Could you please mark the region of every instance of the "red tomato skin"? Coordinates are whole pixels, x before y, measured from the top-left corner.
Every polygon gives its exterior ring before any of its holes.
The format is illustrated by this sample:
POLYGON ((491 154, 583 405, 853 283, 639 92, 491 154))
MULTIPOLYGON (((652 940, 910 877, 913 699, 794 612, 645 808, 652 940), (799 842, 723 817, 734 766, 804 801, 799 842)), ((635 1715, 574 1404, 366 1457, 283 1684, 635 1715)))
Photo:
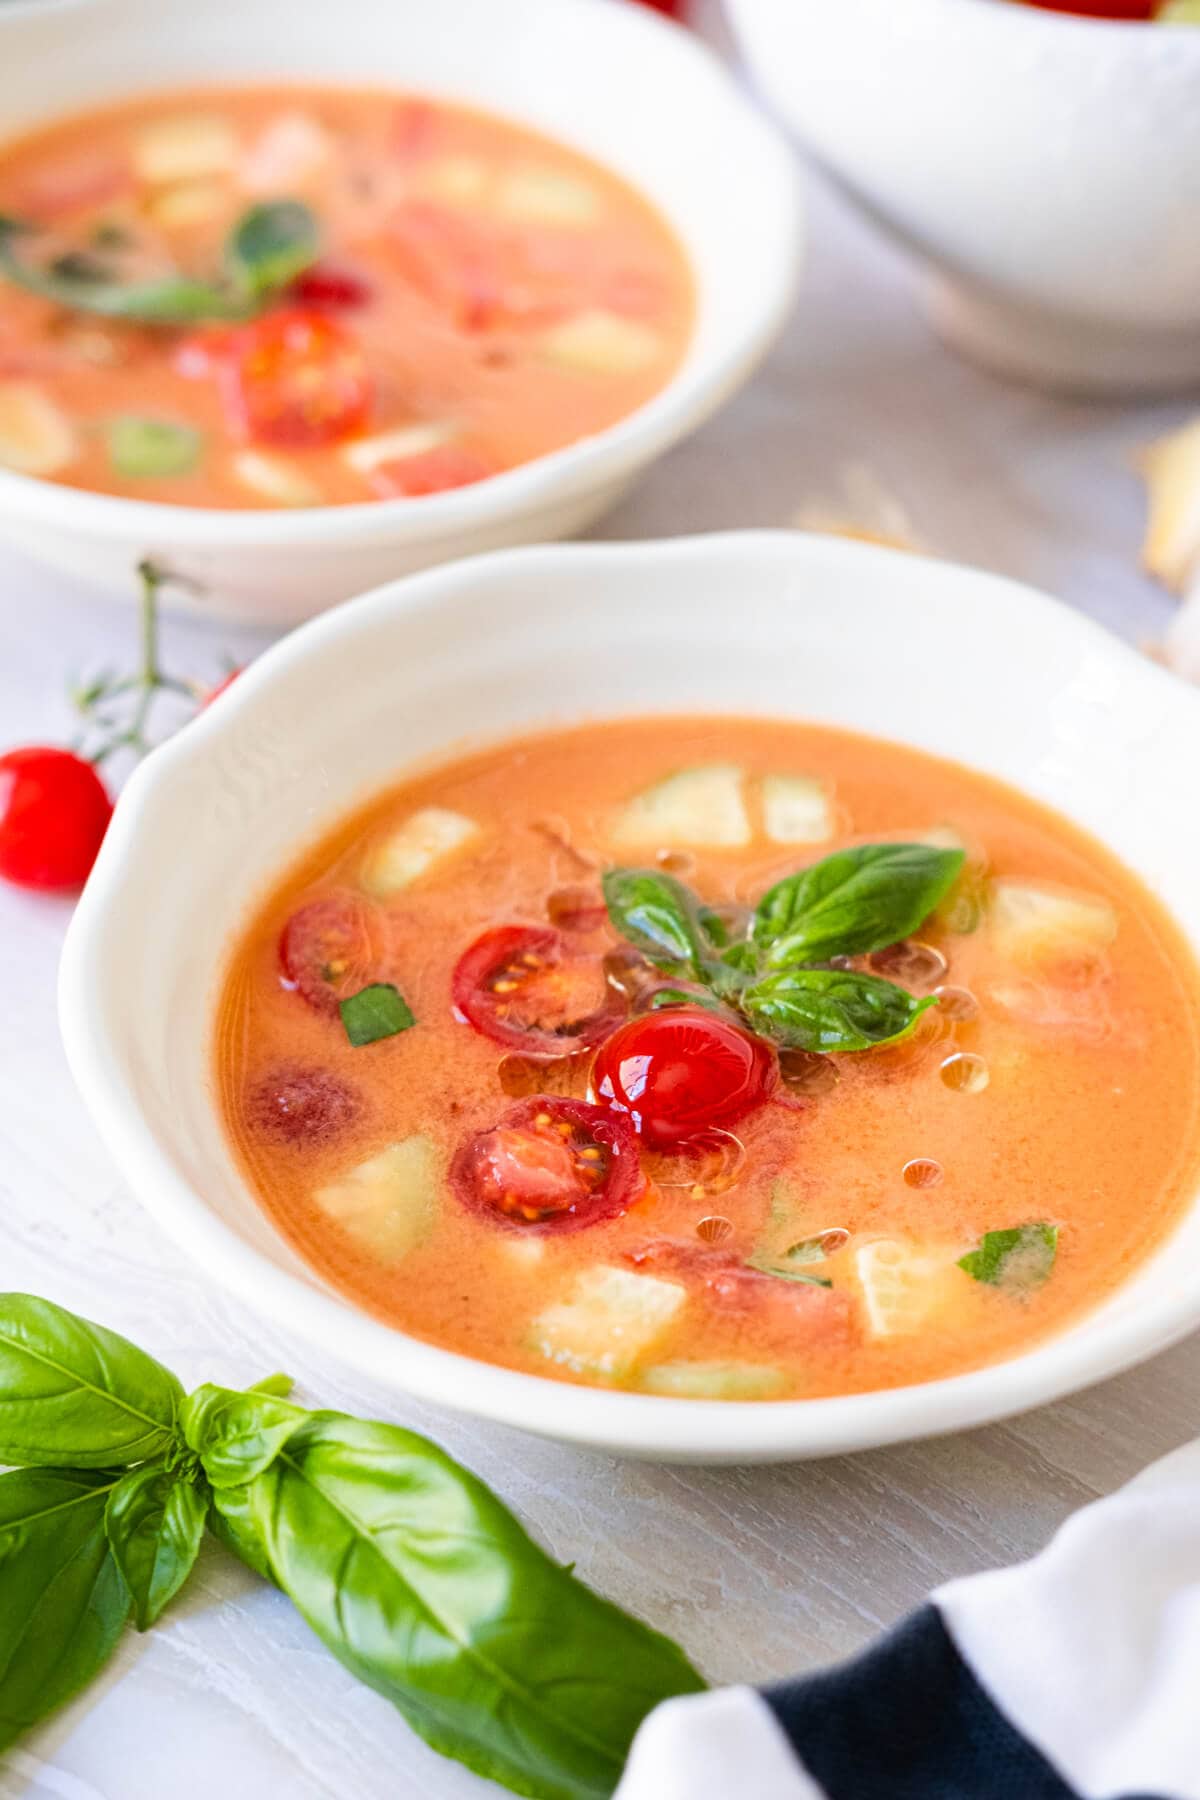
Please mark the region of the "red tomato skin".
POLYGON ((465 1206, 515 1230, 569 1232, 624 1214, 643 1197, 648 1187, 640 1164, 637 1141, 627 1118, 587 1102, 558 1096, 537 1095, 516 1104, 492 1127, 465 1140, 451 1164, 450 1180, 465 1206), (558 1186, 555 1133, 558 1126, 570 1126, 570 1139, 578 1148, 598 1148, 603 1155, 602 1178, 589 1190, 585 1176, 565 1174, 558 1186), (522 1138, 529 1143, 528 1161, 518 1155, 522 1138))
POLYGON ((458 961, 452 977, 452 998, 457 1015, 481 1034, 508 1048, 541 1055, 568 1056, 592 1047, 617 1028, 624 1011, 622 998, 607 987, 601 1006, 575 1023, 574 1031, 560 1031, 522 1023, 518 1017, 506 1016, 506 1006, 517 1006, 498 996, 492 984, 511 968, 520 971, 522 958, 534 958, 544 970, 573 966, 589 967, 595 959, 576 956, 565 944, 562 934, 552 928, 514 925, 493 928, 474 941, 458 961))
POLYGON ((301 274, 290 287, 290 294, 293 300, 302 307, 330 308, 335 310, 350 309, 365 305, 371 299, 372 291, 367 279, 354 271, 331 264, 318 263, 301 274))
POLYGON ((1111 20, 1148 21, 1155 17, 1160 0, 1026 0, 1026 3, 1042 10, 1049 10, 1077 16, 1085 16, 1111 20))
POLYGON ((279 941, 279 958, 285 982, 315 1011, 336 1016, 340 1003, 379 977, 383 960, 381 923, 370 903, 355 894, 329 894, 301 906, 286 922, 279 941))
POLYGON ((355 1122, 363 1108, 355 1090, 327 1070, 300 1066, 284 1066, 265 1076, 248 1094, 245 1111, 248 1124, 256 1132, 285 1145, 308 1146, 338 1137, 355 1122))
POLYGON ((229 690, 242 672, 241 668, 234 668, 207 692, 201 703, 201 710, 205 710, 229 690))
POLYGON ((48 892, 66 892, 81 889, 92 869, 113 812, 113 802, 93 765, 71 752, 59 748, 34 746, 11 750, 0 757, 0 877, 17 885, 48 892))
POLYGON ((226 357, 217 359, 216 369, 230 421, 241 436, 253 442, 291 448, 312 447, 334 443, 361 430, 367 424, 373 397, 373 385, 363 352, 353 334, 319 309, 294 308, 266 315, 237 333, 226 357))
POLYGON ((778 1082, 778 1060, 771 1046, 738 1026, 700 1007, 680 1006, 632 1017, 601 1045, 593 1064, 592 1087, 599 1101, 629 1114, 644 1144, 652 1150, 671 1150, 715 1128, 728 1128, 770 1098, 778 1082))

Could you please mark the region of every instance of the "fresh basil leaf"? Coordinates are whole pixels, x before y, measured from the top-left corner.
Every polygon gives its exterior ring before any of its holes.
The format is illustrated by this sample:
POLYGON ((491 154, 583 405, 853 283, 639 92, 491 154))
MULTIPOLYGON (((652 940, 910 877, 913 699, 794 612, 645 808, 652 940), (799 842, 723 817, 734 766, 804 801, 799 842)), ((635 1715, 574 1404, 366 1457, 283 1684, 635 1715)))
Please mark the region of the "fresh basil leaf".
POLYGON ((339 1011, 350 1045, 360 1047, 397 1035, 416 1024, 413 1013, 395 986, 389 983, 374 983, 338 1003, 339 1011))
POLYGON ((658 870, 617 868, 606 871, 601 883, 609 917, 616 930, 665 973, 704 980, 710 959, 708 943, 701 922, 701 905, 689 889, 673 877, 658 870))
POLYGON ((94 266, 84 270, 58 261, 58 270, 40 267, 19 255, 16 245, 21 238, 37 235, 34 227, 12 217, 0 215, 0 274, 18 286, 69 309, 150 324, 177 325, 212 320, 235 320, 249 316, 245 298, 228 294, 212 284, 175 274, 127 284, 114 278, 100 278, 94 266))
POLYGON ((149 417, 125 415, 111 420, 106 429, 107 454, 113 471, 120 476, 131 479, 147 479, 181 475, 190 472, 198 462, 203 446, 203 438, 200 432, 187 425, 149 417))
POLYGON ((786 1256, 778 1260, 756 1256, 748 1259, 746 1266, 762 1274, 799 1284, 813 1286, 824 1289, 830 1289, 834 1286, 831 1279, 814 1275, 792 1265, 786 1256))
POLYGON ((914 933, 952 886, 964 862, 963 852, 904 843, 869 845, 835 853, 773 886, 759 903, 753 927, 753 938, 768 970, 827 961, 831 956, 861 954, 887 947, 914 933))
POLYGON ((108 1660, 124 1628, 130 1608, 130 1594, 110 1550, 105 1530, 105 1507, 119 1477, 114 1471, 47 1469, 17 1469, 0 1476, 0 1752, 87 1684, 108 1660))
POLYGON ((140 1632, 150 1627, 186 1581, 196 1561, 204 1531, 208 1503, 206 1492, 181 1469, 170 1471, 160 1463, 146 1463, 126 1472, 108 1495, 105 1524, 111 1552, 131 1594, 135 1623, 140 1632))
POLYGON ((198 1456, 208 1481, 217 1489, 245 1484, 265 1469, 308 1416, 307 1412, 261 1387, 242 1393, 206 1383, 187 1397, 181 1409, 180 1424, 188 1447, 198 1456))
POLYGON ((183 1389, 172 1373, 126 1339, 42 1299, 22 1294, 0 1295, 0 1463, 89 1468, 122 1466, 159 1455, 172 1440, 183 1389))
POLYGON ((1058 1226, 1044 1222, 1037 1222, 1018 1227, 985 1233, 976 1249, 960 1259, 957 1265, 976 1280, 1019 1293, 1030 1292, 1043 1284, 1051 1273, 1057 1254, 1058 1226))
POLYGON ((314 1413, 251 1485, 257 1528, 276 1579, 323 1642, 352 1673, 388 1697, 432 1747, 519 1793, 547 1800, 591 1800, 612 1794, 638 1724, 660 1700, 701 1689, 704 1683, 674 1644, 594 1594, 540 1550, 489 1491, 436 1447, 408 1431, 332 1413, 314 1413))
POLYGON ((253 205, 236 221, 225 248, 225 262, 238 288, 260 302, 287 287, 316 260, 319 252, 319 234, 315 217, 305 204, 290 199, 253 205))
POLYGON ((862 1051, 901 1038, 910 1031, 918 1019, 935 1001, 932 996, 921 999, 880 978, 849 971, 795 968, 765 976, 746 990, 740 1001, 755 1031, 785 1047, 823 1053, 862 1051))
POLYGON ((806 1239, 792 1245, 783 1254, 782 1261, 788 1264, 802 1267, 826 1260, 828 1256, 827 1241, 825 1235, 806 1239))

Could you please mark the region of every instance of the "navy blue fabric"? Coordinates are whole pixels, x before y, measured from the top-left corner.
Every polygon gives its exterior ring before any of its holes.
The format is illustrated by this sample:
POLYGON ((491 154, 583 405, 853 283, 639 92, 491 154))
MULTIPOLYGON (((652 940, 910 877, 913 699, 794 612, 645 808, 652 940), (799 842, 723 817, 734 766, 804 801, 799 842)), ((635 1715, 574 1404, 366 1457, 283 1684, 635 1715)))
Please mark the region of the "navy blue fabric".
MULTIPOLYGON (((1080 1800, 1076 1794, 989 1700, 957 1650, 935 1606, 924 1607, 862 1655, 834 1669, 764 1688, 763 1694, 807 1770, 831 1800, 1080 1800)), ((1129 1795, 1125 1800, 1155 1800, 1151 1795, 1129 1795)))

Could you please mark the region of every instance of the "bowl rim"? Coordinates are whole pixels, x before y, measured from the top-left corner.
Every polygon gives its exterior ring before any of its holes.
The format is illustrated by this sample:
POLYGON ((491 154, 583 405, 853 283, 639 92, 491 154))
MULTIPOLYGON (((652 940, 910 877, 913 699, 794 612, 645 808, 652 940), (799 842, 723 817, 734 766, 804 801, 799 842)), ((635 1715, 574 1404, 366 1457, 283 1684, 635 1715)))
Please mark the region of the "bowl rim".
MULTIPOLYGON (((762 283, 746 314, 696 357, 695 325, 681 362, 665 385, 640 406, 605 428, 469 486, 437 494, 295 508, 198 506, 100 493, 0 466, 0 513, 15 513, 31 526, 67 524, 106 539, 169 540, 176 548, 271 549, 385 540, 398 546, 482 528, 545 509, 561 499, 601 488, 654 459, 706 417, 773 343, 791 311, 801 272, 805 226, 804 183, 799 161, 784 131, 754 103, 731 69, 706 42, 644 6, 614 7, 605 0, 555 0, 556 8, 571 7, 603 29, 648 36, 675 57, 707 70, 771 178, 771 191, 780 201, 765 240, 773 252, 772 278, 762 283)), ((704 285, 674 215, 655 199, 652 204, 682 245, 695 281, 697 323, 703 307, 704 285)), ((35 16, 36 6, 13 0, 17 17, 35 16)), ((239 80, 235 75, 198 84, 201 89, 239 80)), ((521 124, 521 114, 479 104, 521 124)), ((51 0, 53 11, 89 0, 51 0)), ((154 93, 153 83, 130 93, 154 93)))
POLYGON ((969 567, 819 534, 767 529, 625 543, 543 545, 490 552, 392 581, 313 619, 262 653, 224 700, 154 752, 136 771, 122 795, 100 856, 68 929, 59 970, 59 1021, 69 1066, 97 1129, 133 1192, 165 1229, 212 1277, 255 1311, 401 1394, 574 1444, 655 1460, 712 1464, 799 1460, 934 1436, 995 1422, 1112 1377, 1174 1344, 1200 1324, 1200 1267, 1150 1305, 1107 1319, 1097 1332, 1091 1312, 1058 1334, 1004 1361, 932 1382, 845 1396, 770 1402, 684 1400, 581 1385, 496 1366, 410 1336, 272 1261, 217 1218, 143 1119, 97 979, 97 942, 127 888, 139 886, 138 864, 150 854, 140 825, 149 804, 201 764, 241 708, 298 662, 319 658, 326 641, 397 615, 434 613, 459 581, 517 574, 603 567, 628 581, 673 563, 700 568, 711 553, 786 553, 797 564, 887 570, 901 565, 957 579, 989 601, 1006 634, 1030 642, 1048 618, 1077 636, 1081 648, 1117 667, 1126 683, 1137 681, 1176 710, 1187 696, 1179 682, 1088 618, 1029 585, 969 567))

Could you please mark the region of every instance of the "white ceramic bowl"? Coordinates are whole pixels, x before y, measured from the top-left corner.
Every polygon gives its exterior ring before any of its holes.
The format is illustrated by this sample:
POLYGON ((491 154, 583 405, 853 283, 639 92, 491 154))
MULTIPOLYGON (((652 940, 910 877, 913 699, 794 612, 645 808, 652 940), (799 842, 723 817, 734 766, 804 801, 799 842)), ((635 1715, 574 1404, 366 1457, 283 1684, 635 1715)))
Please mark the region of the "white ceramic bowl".
POLYGON ((782 533, 724 535, 643 545, 555 547, 500 553, 394 583, 300 630, 254 664, 224 700, 150 758, 128 787, 67 939, 61 975, 61 1019, 73 1072, 110 1149, 143 1202, 201 1265, 257 1310, 395 1389, 557 1437, 644 1457, 732 1462, 817 1456, 981 1423, 1066 1393, 1161 1349, 1200 1323, 1200 1202, 1163 1249, 1116 1296, 1061 1336, 1009 1361, 944 1381, 873 1395, 768 1404, 692 1402, 589 1389, 474 1362, 410 1338, 358 1311, 303 1265, 259 1209, 232 1162, 214 1106, 209 1056, 215 999, 230 939, 257 896, 302 845, 411 763, 537 725, 594 716, 705 710, 806 718, 874 732, 957 759, 1018 784, 1100 836, 1156 890, 1200 949, 1200 841, 1186 829, 1200 757, 1200 697, 1065 607, 1000 578, 837 540, 782 533))
POLYGON ((931 263, 934 319, 959 348, 1003 372, 1078 391, 1172 391, 1200 380, 1200 29, 1100 21, 983 0, 725 0, 732 24, 760 85, 782 114, 864 203, 931 263))
POLYGON ((0 469, 0 534, 42 560, 132 597, 134 563, 147 554, 200 583, 199 609, 274 625, 293 622, 384 579, 461 554, 573 534, 611 506, 644 467, 708 416, 748 374, 768 346, 791 304, 799 260, 800 214, 794 154, 696 38, 638 6, 601 0, 201 0, 87 0, 86 4, 0 8, 0 140, 56 115, 145 90, 254 78, 392 85, 443 95, 514 116, 580 148, 626 176, 659 205, 684 244, 696 274, 699 308, 694 340, 677 375, 650 403, 605 432, 475 486, 432 497, 297 511, 204 510, 95 495, 0 469))

